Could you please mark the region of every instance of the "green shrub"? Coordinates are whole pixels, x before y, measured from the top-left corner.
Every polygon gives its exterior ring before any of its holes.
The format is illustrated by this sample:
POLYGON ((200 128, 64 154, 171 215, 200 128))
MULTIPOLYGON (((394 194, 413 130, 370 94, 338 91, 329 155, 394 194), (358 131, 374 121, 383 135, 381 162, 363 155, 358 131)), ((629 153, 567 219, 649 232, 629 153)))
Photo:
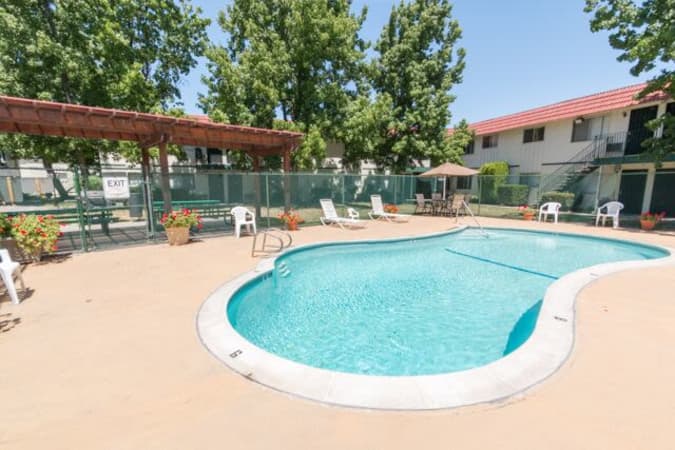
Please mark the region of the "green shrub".
POLYGON ((504 184, 497 187, 499 203, 508 206, 517 206, 527 204, 529 188, 527 185, 515 184, 504 184))
POLYGON ((482 165, 479 170, 481 187, 480 188, 481 202, 488 203, 496 203, 498 200, 498 188, 506 182, 509 171, 508 163, 504 161, 494 161, 482 165))
POLYGON ((101 176, 91 175, 87 177, 87 188, 88 190, 97 191, 103 190, 103 184, 101 176))
POLYGON ((575 194, 571 192, 552 191, 550 192, 546 192, 542 194, 541 203, 553 202, 557 202, 561 204, 561 210, 568 211, 573 207, 575 199, 575 194))

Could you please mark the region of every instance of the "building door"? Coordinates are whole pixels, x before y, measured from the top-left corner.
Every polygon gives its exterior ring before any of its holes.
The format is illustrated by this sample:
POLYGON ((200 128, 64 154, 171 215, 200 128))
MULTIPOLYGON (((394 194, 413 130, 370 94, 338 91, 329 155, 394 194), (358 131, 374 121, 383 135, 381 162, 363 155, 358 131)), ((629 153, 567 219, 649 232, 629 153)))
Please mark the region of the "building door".
POLYGON ((665 169, 661 170, 657 170, 655 176, 650 211, 658 213, 665 212, 667 217, 671 218, 675 216, 675 169, 665 169))
POLYGON ((626 141, 625 155, 632 155, 642 153, 644 150, 641 144, 647 138, 653 137, 653 132, 645 126, 647 122, 656 118, 657 114, 658 106, 652 106, 648 107, 635 109, 630 112, 630 116, 628 130, 626 141))
POLYGON ((630 214, 639 214, 641 213, 644 194, 647 176, 647 170, 637 170, 635 171, 623 171, 621 175, 619 194, 619 201, 624 204, 624 208, 623 213, 630 214))

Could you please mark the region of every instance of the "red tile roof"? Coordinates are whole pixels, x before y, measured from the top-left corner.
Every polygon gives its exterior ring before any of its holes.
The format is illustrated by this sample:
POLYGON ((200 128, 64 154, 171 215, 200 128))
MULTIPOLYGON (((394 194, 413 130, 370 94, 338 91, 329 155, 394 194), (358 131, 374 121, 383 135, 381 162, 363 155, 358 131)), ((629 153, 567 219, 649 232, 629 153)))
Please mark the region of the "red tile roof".
POLYGON ((639 101, 634 97, 645 87, 646 83, 639 84, 603 92, 528 110, 522 112, 499 117, 470 124, 470 128, 478 135, 492 134, 508 130, 543 124, 558 120, 574 118, 581 116, 587 116, 649 102, 658 101, 668 97, 663 93, 654 93, 639 101))

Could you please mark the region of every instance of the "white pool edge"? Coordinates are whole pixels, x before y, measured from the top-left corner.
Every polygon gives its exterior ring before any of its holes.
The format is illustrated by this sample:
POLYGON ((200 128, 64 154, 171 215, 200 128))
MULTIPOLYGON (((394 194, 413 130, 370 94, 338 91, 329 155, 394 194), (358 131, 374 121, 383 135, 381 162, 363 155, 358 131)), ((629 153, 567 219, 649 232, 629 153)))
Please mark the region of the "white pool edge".
MULTIPOLYGON (((564 364, 573 349, 575 334, 575 305, 577 296, 584 287, 603 276, 626 270, 675 265, 675 249, 637 242, 615 239, 617 241, 657 248, 670 252, 668 256, 657 259, 608 263, 584 268, 563 276, 549 286, 545 294, 534 331, 528 340, 512 353, 489 364, 477 368, 444 374, 413 376, 376 376, 345 373, 312 367, 283 358, 261 349, 244 338, 231 326, 226 313, 227 305, 235 292, 248 282, 271 271, 275 260, 284 254, 261 261, 256 269, 245 273, 229 281, 212 293, 203 303, 197 315, 196 325, 199 338, 208 351, 230 368, 250 380, 276 390, 304 398, 328 404, 357 408, 397 410, 424 410, 445 409, 503 400, 522 393, 546 380, 564 364)), ((333 241, 306 245, 290 250, 295 251, 330 244, 351 244, 419 239, 459 232, 468 227, 464 226, 440 233, 379 240, 333 241)), ((573 233, 547 233, 587 237, 573 233)))

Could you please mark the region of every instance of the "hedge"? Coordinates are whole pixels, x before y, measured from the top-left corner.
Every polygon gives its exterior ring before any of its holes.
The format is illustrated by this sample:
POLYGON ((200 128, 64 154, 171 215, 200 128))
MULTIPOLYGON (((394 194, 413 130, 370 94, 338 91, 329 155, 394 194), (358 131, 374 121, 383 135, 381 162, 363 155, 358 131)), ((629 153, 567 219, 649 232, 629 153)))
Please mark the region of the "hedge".
POLYGON ((527 204, 529 190, 529 186, 520 184, 504 184, 497 187, 499 203, 508 206, 517 206, 527 204))
POLYGON ((498 187, 506 182, 509 171, 509 164, 505 161, 494 161, 482 165, 479 170, 481 176, 479 180, 481 184, 480 188, 481 198, 481 202, 488 203, 496 203, 498 199, 498 187))
POLYGON ((575 194, 572 192, 550 191, 552 192, 546 192, 542 194, 541 203, 553 202, 557 202, 561 204, 561 210, 570 210, 573 206, 575 198, 575 194))

